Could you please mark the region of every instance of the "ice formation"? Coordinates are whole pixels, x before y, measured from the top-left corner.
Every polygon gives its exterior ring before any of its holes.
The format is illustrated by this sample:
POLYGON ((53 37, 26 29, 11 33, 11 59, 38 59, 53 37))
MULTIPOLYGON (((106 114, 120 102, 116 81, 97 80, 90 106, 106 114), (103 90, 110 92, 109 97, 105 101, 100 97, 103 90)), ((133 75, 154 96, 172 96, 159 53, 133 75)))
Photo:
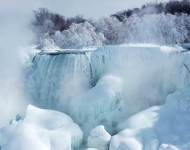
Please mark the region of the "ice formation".
POLYGON ((105 129, 104 126, 101 125, 96 127, 90 132, 90 136, 88 137, 88 141, 87 143, 88 147, 93 148, 95 148, 99 150, 108 150, 109 148, 109 147, 111 136, 105 129))
POLYGON ((66 111, 64 107, 71 99, 86 92, 96 85, 97 83, 103 76, 108 75, 116 76, 124 79, 125 87, 122 88, 126 100, 125 105, 127 106, 129 102, 128 100, 133 101, 133 107, 129 108, 127 116, 129 116, 139 111, 158 104, 163 104, 167 95, 175 91, 179 85, 182 87, 189 82, 189 75, 188 66, 190 66, 190 61, 188 61, 189 54, 177 52, 170 49, 168 53, 168 48, 165 48, 157 46, 137 46, 125 45, 123 46, 105 46, 93 51, 82 51, 66 53, 64 52, 52 53, 42 54, 44 55, 37 54, 34 58, 31 66, 26 70, 30 70, 27 76, 31 93, 36 106, 43 108, 55 109, 56 110, 66 111), (138 103, 140 97, 143 103, 138 103), (135 94, 139 92, 139 95, 135 94))
POLYGON ((50 51, 38 54, 31 60, 31 64, 27 66, 27 74, 29 88, 34 101, 34 105, 43 108, 58 110, 67 114, 80 126, 84 134, 84 141, 86 142, 91 130, 98 125, 104 125, 109 134, 113 135, 116 134, 111 141, 110 150, 123 150, 128 149, 133 150, 157 150, 172 149, 170 150, 180 149, 185 150, 189 148, 188 137, 189 139, 188 116, 188 93, 190 82, 190 65, 189 52, 179 47, 171 47, 151 45, 152 46, 134 45, 122 45, 120 46, 104 46, 92 51, 73 51, 60 51, 51 53, 50 51))
POLYGON ((121 122, 123 117, 122 104, 123 101, 121 92, 121 88, 120 88, 122 80, 120 78, 113 76, 106 76, 101 79, 98 82, 96 86, 87 92, 77 97, 72 99, 70 105, 70 110, 72 109, 71 113, 70 111, 70 116, 75 120, 77 124, 79 124, 84 132, 84 136, 87 137, 89 134, 90 130, 94 128, 96 126, 101 124, 105 126, 106 130, 110 133, 115 133, 115 128, 119 122, 121 122), (83 123, 86 122, 85 124, 83 123))
POLYGON ((190 121, 190 96, 189 92, 190 88, 185 86, 183 89, 180 89, 175 92, 167 97, 166 102, 163 106, 153 107, 143 111, 133 116, 128 119, 123 123, 118 126, 118 130, 123 130, 113 137, 111 141, 110 150, 127 149, 132 144, 131 140, 136 143, 129 150, 138 150, 136 149, 143 150, 188 150, 190 147, 189 139, 190 137, 190 129, 189 125, 190 121))
POLYGON ((29 105, 26 112, 26 117, 22 120, 18 121, 14 121, 13 123, 8 126, 1 129, 0 130, 0 145, 2 146, 2 150, 13 150, 17 149, 22 150, 55 150, 59 149, 70 150, 78 149, 82 143, 83 139, 83 134, 81 130, 78 125, 76 125, 70 117, 62 113, 51 110, 45 110, 37 108, 31 105, 29 105))

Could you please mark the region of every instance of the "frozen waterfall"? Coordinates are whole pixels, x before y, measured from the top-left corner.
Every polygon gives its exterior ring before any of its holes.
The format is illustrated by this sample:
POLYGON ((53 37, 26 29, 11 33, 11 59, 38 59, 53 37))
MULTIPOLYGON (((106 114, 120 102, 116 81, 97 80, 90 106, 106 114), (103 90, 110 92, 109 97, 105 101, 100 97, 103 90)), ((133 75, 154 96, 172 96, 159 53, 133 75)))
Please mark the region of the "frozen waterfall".
POLYGON ((178 89, 190 84, 190 56, 188 52, 179 51, 178 48, 154 46, 104 46, 92 51, 64 53, 51 53, 37 54, 33 59, 27 70, 28 86, 31 92, 32 97, 37 107, 58 110, 70 115, 74 120, 80 126, 84 133, 84 137, 87 138, 91 130, 98 125, 104 125, 106 130, 111 134, 115 134, 116 133, 115 129, 118 124, 138 112, 153 106, 164 104, 166 97, 178 89), (123 80, 120 84, 115 79, 123 80))
POLYGON ((122 87, 125 93, 125 97, 129 99, 133 98, 133 99, 138 101, 139 95, 135 95, 140 90, 140 97, 148 101, 147 107, 156 103, 162 103, 168 93, 174 92, 177 87, 182 87, 189 84, 190 80, 189 81, 190 67, 189 54, 187 53, 167 52, 162 50, 162 47, 154 46, 149 47, 119 46, 105 46, 93 51, 87 51, 83 53, 59 54, 37 54, 33 59, 32 65, 29 66, 30 73, 28 73, 27 78, 29 78, 29 82, 28 82, 32 96, 37 106, 44 108, 58 109, 73 98, 84 93, 96 85, 98 80, 105 75, 109 74, 119 76, 125 80, 125 87, 122 87))

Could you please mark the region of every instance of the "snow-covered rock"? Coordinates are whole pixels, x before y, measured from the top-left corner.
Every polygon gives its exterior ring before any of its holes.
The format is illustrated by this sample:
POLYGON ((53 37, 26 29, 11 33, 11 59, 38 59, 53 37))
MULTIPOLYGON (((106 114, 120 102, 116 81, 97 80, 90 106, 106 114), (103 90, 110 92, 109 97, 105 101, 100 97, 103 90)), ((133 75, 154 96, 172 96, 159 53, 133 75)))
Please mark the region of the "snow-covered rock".
POLYGON ((72 99, 70 105, 70 112, 71 116, 81 128, 83 131, 86 139, 89 134, 90 130, 91 130, 98 125, 104 125, 107 131, 112 134, 115 132, 116 127, 118 123, 122 121, 123 112, 122 111, 122 103, 123 101, 121 91, 121 85, 122 81, 119 77, 113 76, 106 76, 101 79, 98 82, 96 86, 87 92, 77 97, 72 99))
POLYGON ((99 150, 108 150, 109 148, 109 147, 111 136, 105 129, 104 126, 101 125, 96 127, 90 132, 90 136, 88 137, 88 141, 87 143, 88 147, 93 148, 95 148, 99 150))
POLYGON ((23 121, 19 122, 16 126, 14 124, 4 128, 0 129, 0 137, 2 137, 2 139, 6 139, 7 140, 2 142, 0 139, 0 145, 2 145, 2 150, 27 150, 55 150, 59 149, 70 150, 78 149, 80 146, 83 140, 83 134, 79 127, 73 121, 70 117, 62 113, 50 110, 43 110, 30 105, 29 105, 26 112, 26 116, 23 121))

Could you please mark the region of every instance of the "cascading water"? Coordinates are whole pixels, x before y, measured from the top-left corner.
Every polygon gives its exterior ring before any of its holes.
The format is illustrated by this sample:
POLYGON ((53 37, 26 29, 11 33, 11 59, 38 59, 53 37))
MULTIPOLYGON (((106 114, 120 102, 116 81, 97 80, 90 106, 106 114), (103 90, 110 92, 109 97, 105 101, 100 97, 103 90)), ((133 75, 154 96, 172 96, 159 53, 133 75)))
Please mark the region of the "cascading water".
POLYGON ((57 55, 41 55, 39 54, 35 56, 31 70, 31 77, 33 85, 31 92, 32 92, 32 96, 37 106, 44 108, 57 109, 59 105, 62 98, 68 100, 69 97, 76 96, 76 94, 81 94, 82 90, 89 88, 88 82, 86 82, 90 79, 91 75, 89 60, 88 56, 85 54, 67 54, 61 55, 63 54, 57 55), (81 83, 79 83, 80 81, 81 79, 81 83), (60 95, 61 93, 62 97, 60 95), (78 80, 78 85, 77 83, 78 80))

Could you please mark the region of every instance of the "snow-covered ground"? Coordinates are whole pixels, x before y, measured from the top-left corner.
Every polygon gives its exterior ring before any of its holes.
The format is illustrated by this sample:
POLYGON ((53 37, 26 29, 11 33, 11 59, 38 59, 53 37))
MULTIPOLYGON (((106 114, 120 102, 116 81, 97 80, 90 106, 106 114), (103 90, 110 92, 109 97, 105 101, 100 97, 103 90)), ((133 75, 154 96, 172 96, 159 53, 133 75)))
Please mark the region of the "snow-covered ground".
POLYGON ((0 145, 3 150, 11 150, 15 149, 28 150, 26 146, 30 145, 30 150, 43 149, 51 150, 64 149, 81 149, 106 149, 115 150, 186 150, 190 149, 189 107, 190 73, 190 55, 187 49, 177 46, 173 47, 153 45, 131 45, 111 46, 104 46, 96 49, 70 50, 48 50, 40 51, 31 49, 26 53, 23 54, 24 62, 26 62, 25 71, 28 86, 34 106, 28 106, 26 114, 23 118, 18 119, 18 117, 11 122, 10 125, 0 129, 0 145), (110 141, 110 135, 112 136, 110 145, 108 144, 110 141), (44 109, 53 109, 51 110, 42 110, 44 109))

